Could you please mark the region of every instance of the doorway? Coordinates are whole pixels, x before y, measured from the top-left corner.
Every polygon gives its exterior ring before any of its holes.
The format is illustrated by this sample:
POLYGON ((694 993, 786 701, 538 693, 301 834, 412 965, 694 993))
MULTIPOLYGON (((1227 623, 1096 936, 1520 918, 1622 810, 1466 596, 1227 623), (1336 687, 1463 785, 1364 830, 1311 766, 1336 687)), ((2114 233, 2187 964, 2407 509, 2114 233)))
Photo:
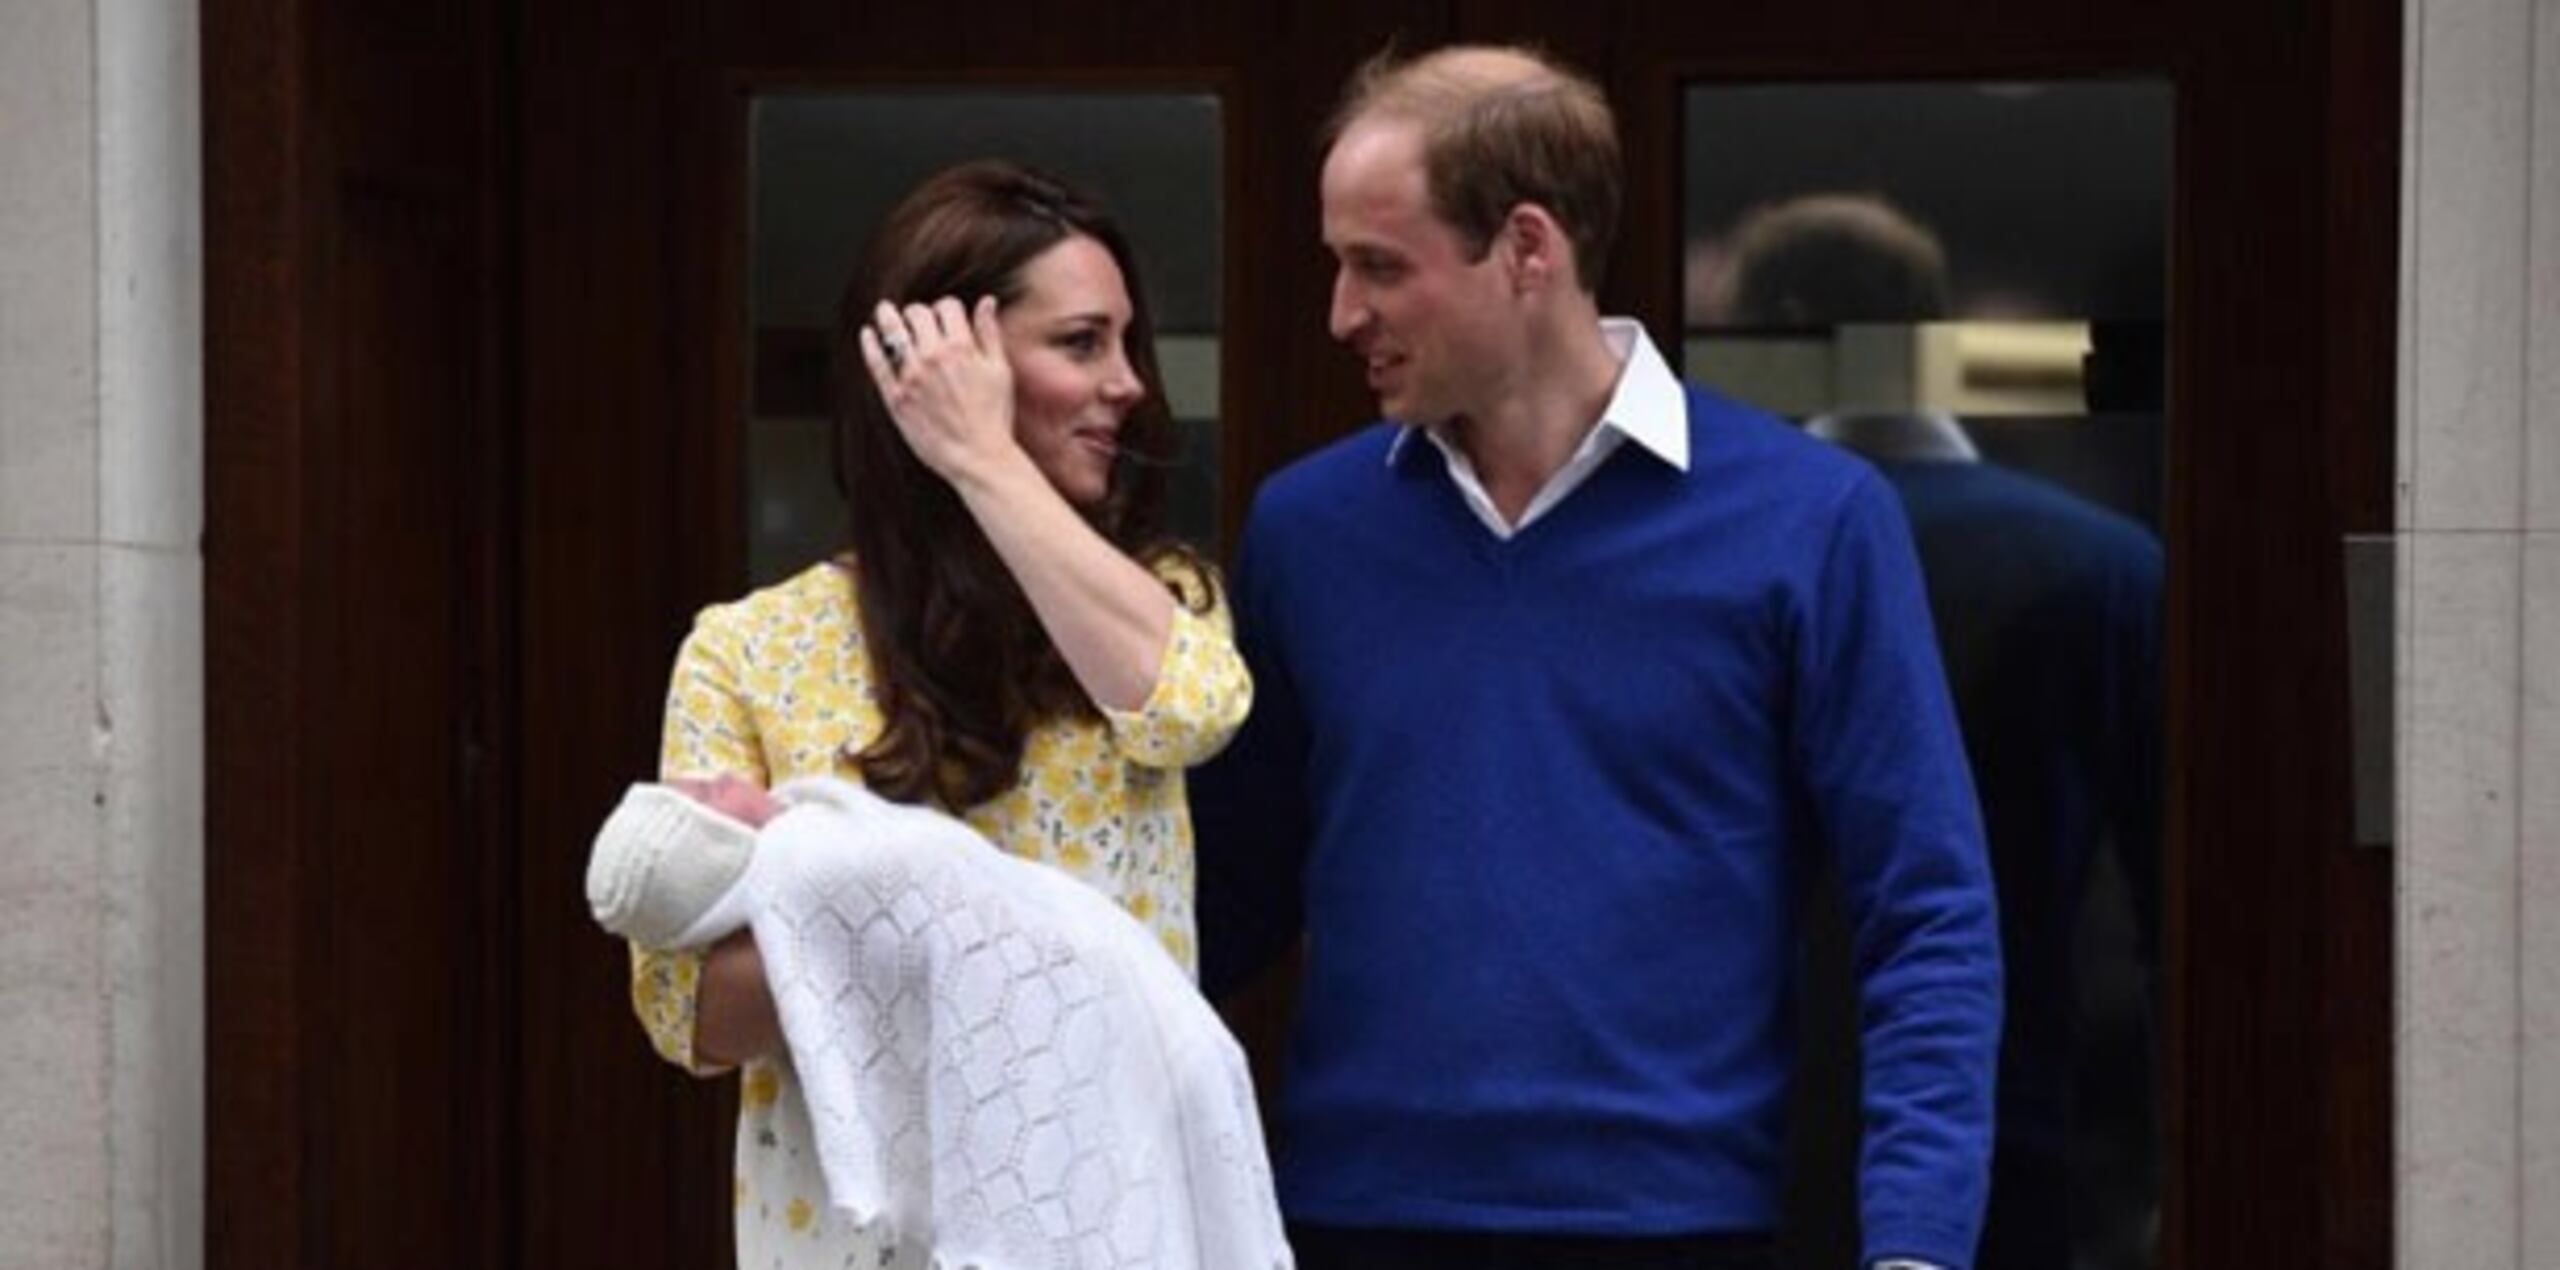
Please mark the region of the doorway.
POLYGON ((792 94, 1167 94, 1207 103, 1218 161, 1203 529, 1227 543, 1260 476, 1369 417, 1364 386, 1321 329, 1329 270, 1316 233, 1314 133, 1344 72, 1389 40, 1535 39, 1599 76, 1622 113, 1630 200, 1603 301, 1665 333, 1685 329, 1686 144, 1695 92, 1783 84, 2157 83, 2171 96, 2157 523, 2167 562, 2162 629, 2160 1245, 2166 1265, 2385 1264, 2390 1246, 2389 856, 2352 845, 2340 535, 2388 530, 2399 44, 2397 7, 1794 2, 1687 11, 1520 3, 1040 6, 962 31, 929 7, 468 2, 435 11, 356 0, 208 0, 210 922, 212 1263, 217 1266, 723 1264, 729 1118, 722 1095, 656 1063, 628 1016, 621 952, 587 926, 579 881, 588 836, 624 780, 649 770, 666 665, 692 611, 747 584, 759 401, 788 401, 790 345, 755 328, 751 199, 758 110, 792 94))

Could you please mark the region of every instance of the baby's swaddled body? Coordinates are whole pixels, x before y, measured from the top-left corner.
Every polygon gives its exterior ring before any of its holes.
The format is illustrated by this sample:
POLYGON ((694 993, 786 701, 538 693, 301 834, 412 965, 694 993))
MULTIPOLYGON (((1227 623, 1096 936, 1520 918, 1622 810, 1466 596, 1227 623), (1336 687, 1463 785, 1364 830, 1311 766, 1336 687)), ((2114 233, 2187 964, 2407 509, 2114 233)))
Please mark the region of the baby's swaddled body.
POLYGON ((588 883, 599 924, 635 939, 689 947, 750 924, 810 1111, 830 1199, 875 1247, 881 1265, 1009 1270, 1263 1270, 1290 1266, 1242 1052, 1181 969, 1141 925, 1111 901, 1055 869, 1004 854, 959 821, 932 810, 891 803, 851 783, 822 777, 776 790, 786 809, 758 833, 664 786, 637 785, 599 835, 588 883))

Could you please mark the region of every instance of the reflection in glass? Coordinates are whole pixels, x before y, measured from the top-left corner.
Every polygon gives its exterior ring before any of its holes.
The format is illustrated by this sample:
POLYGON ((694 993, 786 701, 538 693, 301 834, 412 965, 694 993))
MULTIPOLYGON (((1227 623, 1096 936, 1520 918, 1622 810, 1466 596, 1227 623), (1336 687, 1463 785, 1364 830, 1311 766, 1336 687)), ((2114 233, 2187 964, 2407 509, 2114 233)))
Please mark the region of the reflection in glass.
POLYGON ((767 94, 755 100, 751 114, 750 322, 753 330, 744 507, 751 582, 763 586, 840 546, 843 515, 832 477, 832 425, 828 415, 828 345, 838 294, 871 230, 899 197, 942 166, 982 156, 1015 159, 1068 178, 1098 193, 1126 229, 1138 254, 1158 328, 1158 361, 1185 445, 1168 494, 1172 532, 1215 554, 1221 231, 1220 112, 1214 95, 1178 92, 1050 92, 901 90, 767 94))
MULTIPOLYGON (((2000 893, 2007 992, 1993 1193, 1978 1264, 1988 1270, 2151 1266, 2158 1206, 2157 1067, 2162 553, 2158 541, 2169 89, 2148 83, 1693 87, 1687 105, 1687 366, 1692 375, 1789 417, 1872 461, 1903 499, 1928 580, 1936 636, 1963 727, 2000 893)), ((1856 1023, 1845 922, 1819 883, 1803 981, 1805 1077, 1800 1082, 1786 1260, 1793 1267, 1856 1261, 1856 1023)))

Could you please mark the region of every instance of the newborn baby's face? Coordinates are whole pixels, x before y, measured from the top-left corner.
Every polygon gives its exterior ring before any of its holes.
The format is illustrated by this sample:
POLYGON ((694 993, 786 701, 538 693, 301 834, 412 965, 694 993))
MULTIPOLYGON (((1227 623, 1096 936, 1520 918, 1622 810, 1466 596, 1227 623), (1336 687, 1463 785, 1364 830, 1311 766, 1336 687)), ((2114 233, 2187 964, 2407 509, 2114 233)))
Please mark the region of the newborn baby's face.
POLYGON ((760 828, 782 810, 782 806, 763 789, 751 781, 734 774, 725 773, 713 778, 676 778, 668 780, 666 784, 721 813, 752 827, 760 828))

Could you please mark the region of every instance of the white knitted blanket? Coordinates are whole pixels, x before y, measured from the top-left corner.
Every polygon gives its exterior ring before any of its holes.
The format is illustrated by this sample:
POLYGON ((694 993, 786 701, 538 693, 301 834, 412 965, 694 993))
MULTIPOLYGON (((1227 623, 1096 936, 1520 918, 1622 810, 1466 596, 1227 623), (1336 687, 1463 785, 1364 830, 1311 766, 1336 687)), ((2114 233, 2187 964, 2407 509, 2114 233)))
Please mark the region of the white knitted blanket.
POLYGON ((1247 1070, 1239 1048, 1184 973, 1146 929, 1108 899, 1054 869, 1006 855, 954 818, 888 802, 848 782, 816 778, 776 791, 792 807, 763 829, 746 879, 752 927, 809 1109, 830 1204, 849 1218, 874 1256, 863 1265, 1003 1270, 1284 1270, 1290 1266, 1247 1070))

